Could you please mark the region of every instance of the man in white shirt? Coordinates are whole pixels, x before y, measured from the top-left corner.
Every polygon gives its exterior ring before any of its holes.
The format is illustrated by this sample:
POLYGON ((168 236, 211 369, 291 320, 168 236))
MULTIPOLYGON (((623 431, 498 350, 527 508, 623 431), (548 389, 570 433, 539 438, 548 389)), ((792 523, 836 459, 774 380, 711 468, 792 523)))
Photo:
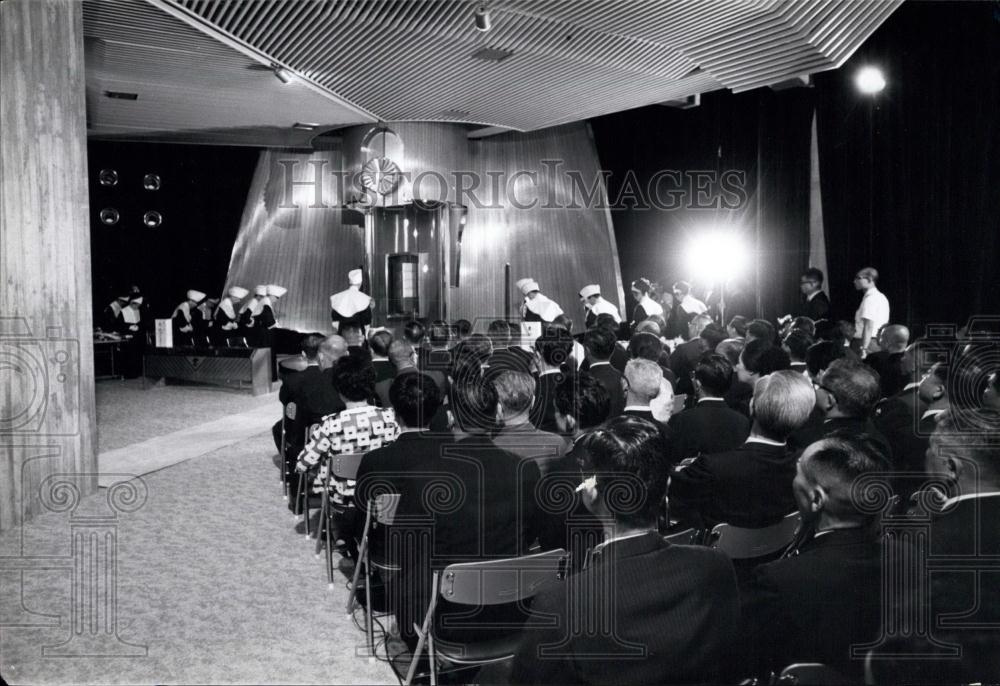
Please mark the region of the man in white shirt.
POLYGON ((866 357, 870 343, 881 327, 889 323, 890 313, 890 306, 887 298, 876 286, 878 275, 877 270, 871 267, 866 267, 858 271, 854 279, 855 288, 863 292, 861 303, 855 315, 855 337, 853 343, 862 358, 866 357))

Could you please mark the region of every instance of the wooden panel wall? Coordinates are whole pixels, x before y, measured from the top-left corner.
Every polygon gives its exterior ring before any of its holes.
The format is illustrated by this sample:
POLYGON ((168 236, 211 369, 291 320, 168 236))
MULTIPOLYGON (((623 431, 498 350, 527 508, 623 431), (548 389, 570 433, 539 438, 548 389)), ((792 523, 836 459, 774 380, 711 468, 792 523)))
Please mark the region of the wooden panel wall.
POLYGON ((97 489, 96 428, 94 396, 83 47, 81 5, 75 0, 6 0, 0 3, 0 248, 0 522, 0 529, 9 529, 40 510, 39 487, 48 474, 74 473, 83 493, 97 489))

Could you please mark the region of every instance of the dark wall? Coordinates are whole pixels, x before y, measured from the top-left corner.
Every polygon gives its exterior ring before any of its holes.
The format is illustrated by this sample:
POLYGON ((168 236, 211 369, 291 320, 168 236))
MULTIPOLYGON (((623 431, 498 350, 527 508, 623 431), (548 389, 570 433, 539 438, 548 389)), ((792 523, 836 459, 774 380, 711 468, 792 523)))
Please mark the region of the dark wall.
MULTIPOLYGON (((988 311, 997 312, 996 295, 1000 290, 1000 238, 1000 4, 995 2, 941 3, 905 3, 841 70, 818 76, 816 86, 824 211, 833 293, 850 294, 852 276, 859 267, 870 264, 881 272, 880 287, 889 296, 893 318, 921 326, 929 322, 964 322, 967 317, 988 311), (874 100, 858 96, 851 80, 858 67, 868 62, 881 66, 887 76, 888 87, 874 100)), ((857 297, 846 300, 852 312, 857 297)))
POLYGON ((259 151, 251 148, 90 141, 88 148, 94 310, 98 315, 119 289, 135 283, 141 288, 154 316, 168 316, 190 287, 217 298, 224 284, 234 243, 259 151), (121 217, 116 226, 103 225, 98 216, 104 207, 116 207, 121 217), (101 169, 116 169, 119 179, 117 186, 102 186, 97 179, 101 169), (157 210, 165 217, 159 228, 147 228, 141 219, 148 210, 157 210), (144 190, 143 176, 155 172, 163 180, 159 191, 144 190))
POLYGON ((759 223, 761 238, 759 289, 751 277, 747 286, 759 293, 762 313, 768 317, 786 310, 797 296, 797 274, 808 262, 809 126, 816 111, 830 289, 836 313, 850 319, 860 298, 851 285, 854 273, 862 266, 873 265, 881 272, 880 288, 890 296, 893 320, 907 322, 919 329, 929 322, 963 322, 967 317, 998 309, 989 299, 1000 291, 1000 136, 1000 2, 921 2, 904 4, 841 69, 816 75, 813 88, 774 92, 766 88, 738 95, 725 92, 704 95, 700 107, 682 111, 657 105, 592 120, 602 167, 610 171, 609 196, 614 204, 631 169, 644 189, 655 170, 746 170, 747 198, 739 208, 702 210, 686 206, 669 210, 636 208, 624 196, 612 213, 625 282, 642 275, 667 282, 691 276, 680 257, 686 236, 715 221, 742 226, 750 242, 759 223), (858 93, 852 80, 858 68, 870 62, 884 69, 889 87, 874 99, 858 93), (762 182, 757 193, 758 161, 762 182))

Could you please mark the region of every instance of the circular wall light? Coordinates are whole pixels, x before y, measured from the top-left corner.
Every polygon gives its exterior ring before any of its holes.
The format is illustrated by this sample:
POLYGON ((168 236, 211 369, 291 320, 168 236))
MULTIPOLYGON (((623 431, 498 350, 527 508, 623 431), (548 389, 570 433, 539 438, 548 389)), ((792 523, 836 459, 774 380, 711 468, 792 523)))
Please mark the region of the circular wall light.
POLYGON ((117 185, 119 179, 117 171, 113 169, 102 169, 99 173, 99 183, 103 186, 113 186, 117 185))
POLYGON ((161 189, 161 179, 158 174, 151 173, 144 175, 143 184, 144 189, 151 191, 155 191, 161 189))
POLYGON ((143 222, 147 228, 155 228, 161 225, 163 218, 159 212, 155 211, 147 211, 143 217, 143 222))
POLYGON ((118 223, 120 218, 120 215, 117 209, 109 207, 101 210, 99 214, 100 221, 107 226, 112 226, 118 223))

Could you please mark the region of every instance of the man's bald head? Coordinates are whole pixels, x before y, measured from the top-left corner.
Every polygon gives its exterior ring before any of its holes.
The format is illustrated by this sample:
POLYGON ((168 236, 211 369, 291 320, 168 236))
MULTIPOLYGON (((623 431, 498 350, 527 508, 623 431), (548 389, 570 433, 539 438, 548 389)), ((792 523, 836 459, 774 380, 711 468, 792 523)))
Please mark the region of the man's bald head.
POLYGON ((891 324, 884 327, 881 337, 880 344, 882 349, 891 353, 902 353, 906 348, 909 341, 910 333, 907 327, 903 325, 891 324))
POLYGON ((348 353, 348 346, 346 340, 340 335, 334 334, 325 338, 320 346, 320 363, 323 368, 327 368, 331 367, 342 357, 348 353))

